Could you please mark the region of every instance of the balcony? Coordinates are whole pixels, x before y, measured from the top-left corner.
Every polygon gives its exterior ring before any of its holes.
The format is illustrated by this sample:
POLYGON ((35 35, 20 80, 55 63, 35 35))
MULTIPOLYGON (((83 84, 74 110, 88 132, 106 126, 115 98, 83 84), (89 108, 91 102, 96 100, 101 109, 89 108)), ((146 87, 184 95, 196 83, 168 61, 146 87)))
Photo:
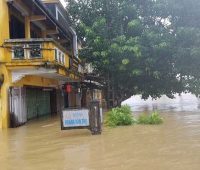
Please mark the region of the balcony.
POLYGON ((15 83, 19 81, 24 77, 30 75, 35 75, 48 78, 56 79, 63 82, 69 81, 77 81, 83 76, 82 71, 82 67, 79 61, 75 58, 70 57, 70 53, 57 43, 57 42, 50 38, 39 38, 35 39, 13 39, 5 40, 3 47, 5 48, 5 56, 6 56, 4 61, 7 67, 11 72, 12 78, 12 82, 15 83))
POLYGON ((38 38, 36 39, 13 39, 5 40, 4 46, 7 50, 7 56, 6 62, 11 64, 15 64, 19 63, 23 64, 32 65, 39 63, 49 62, 53 64, 59 65, 63 67, 68 68, 70 67, 70 58, 67 51, 61 46, 51 38, 38 38))

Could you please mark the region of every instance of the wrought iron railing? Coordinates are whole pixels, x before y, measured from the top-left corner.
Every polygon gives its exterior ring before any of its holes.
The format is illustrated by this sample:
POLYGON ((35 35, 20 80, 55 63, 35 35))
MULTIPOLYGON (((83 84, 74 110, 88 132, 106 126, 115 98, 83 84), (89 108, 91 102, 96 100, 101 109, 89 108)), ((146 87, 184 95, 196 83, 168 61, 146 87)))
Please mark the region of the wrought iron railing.
POLYGON ((46 61, 50 61, 55 62, 64 66, 67 66, 67 63, 69 63, 69 56, 65 50, 65 49, 52 39, 50 38, 38 38, 34 39, 13 39, 5 40, 4 47, 9 49, 9 50, 11 53, 11 60, 17 61, 18 60, 28 60, 39 59, 46 61))
POLYGON ((35 59, 42 58, 42 44, 24 44, 26 45, 22 44, 24 45, 14 45, 11 47, 12 55, 12 59, 21 59, 19 60, 26 59, 35 59))

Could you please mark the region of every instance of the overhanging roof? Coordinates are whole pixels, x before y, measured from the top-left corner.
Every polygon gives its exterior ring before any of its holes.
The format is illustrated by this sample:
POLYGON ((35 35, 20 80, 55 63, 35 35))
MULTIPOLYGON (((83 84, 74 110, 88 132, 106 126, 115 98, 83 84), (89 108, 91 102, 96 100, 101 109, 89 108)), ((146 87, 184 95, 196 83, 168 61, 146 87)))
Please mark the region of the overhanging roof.
POLYGON ((74 80, 69 77, 59 74, 58 74, 56 69, 39 68, 27 68, 25 69, 12 69, 11 72, 12 79, 12 83, 15 83, 19 81, 26 76, 37 76, 45 78, 53 79, 59 81, 61 85, 62 84, 63 84, 67 82, 75 82, 79 80, 74 80))
POLYGON ((31 13, 29 12, 33 13, 37 11, 35 10, 38 10, 47 17, 47 21, 48 20, 57 27, 58 30, 67 38, 69 38, 69 36, 72 40, 73 36, 73 32, 67 22, 64 25, 66 26, 63 26, 63 24, 59 23, 57 19, 52 15, 51 11, 49 11, 45 4, 40 0, 28 0, 24 1, 12 0, 7 0, 8 3, 12 6, 13 6, 19 10, 22 10, 19 12, 22 12, 22 15, 27 16, 31 13), (32 10, 32 11, 23 10, 23 6, 22 8, 21 4, 24 4, 32 10))
POLYGON ((66 22, 66 26, 68 27, 65 27, 57 21, 57 20, 48 9, 40 0, 33 0, 34 3, 43 11, 56 26, 63 32, 66 36, 71 34, 72 38, 73 36, 73 32, 72 32, 70 27, 66 22))

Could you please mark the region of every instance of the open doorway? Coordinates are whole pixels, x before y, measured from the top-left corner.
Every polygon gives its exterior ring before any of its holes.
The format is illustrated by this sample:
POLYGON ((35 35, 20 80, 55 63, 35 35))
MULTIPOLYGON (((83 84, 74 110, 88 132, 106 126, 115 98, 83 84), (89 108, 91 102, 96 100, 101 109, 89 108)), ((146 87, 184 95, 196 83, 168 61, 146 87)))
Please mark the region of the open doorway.
POLYGON ((23 22, 18 19, 18 18, 13 15, 10 15, 10 23, 9 21, 10 27, 10 38, 13 39, 25 38, 25 26, 23 22))

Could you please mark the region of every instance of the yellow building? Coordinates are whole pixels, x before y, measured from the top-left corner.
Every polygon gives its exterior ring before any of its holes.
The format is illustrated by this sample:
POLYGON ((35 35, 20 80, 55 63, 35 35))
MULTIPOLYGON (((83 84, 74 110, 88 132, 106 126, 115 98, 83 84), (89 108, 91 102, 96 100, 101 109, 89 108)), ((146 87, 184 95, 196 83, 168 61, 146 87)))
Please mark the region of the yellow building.
POLYGON ((0 129, 10 127, 11 125, 16 126, 26 123, 29 120, 45 115, 52 115, 60 113, 63 107, 74 107, 79 105, 78 94, 79 85, 82 75, 82 70, 80 60, 78 59, 77 46, 77 37, 75 32, 68 24, 65 10, 58 0, 0 0, 0 84, 0 129), (69 95, 65 93, 65 84, 72 84, 72 91, 69 95))

